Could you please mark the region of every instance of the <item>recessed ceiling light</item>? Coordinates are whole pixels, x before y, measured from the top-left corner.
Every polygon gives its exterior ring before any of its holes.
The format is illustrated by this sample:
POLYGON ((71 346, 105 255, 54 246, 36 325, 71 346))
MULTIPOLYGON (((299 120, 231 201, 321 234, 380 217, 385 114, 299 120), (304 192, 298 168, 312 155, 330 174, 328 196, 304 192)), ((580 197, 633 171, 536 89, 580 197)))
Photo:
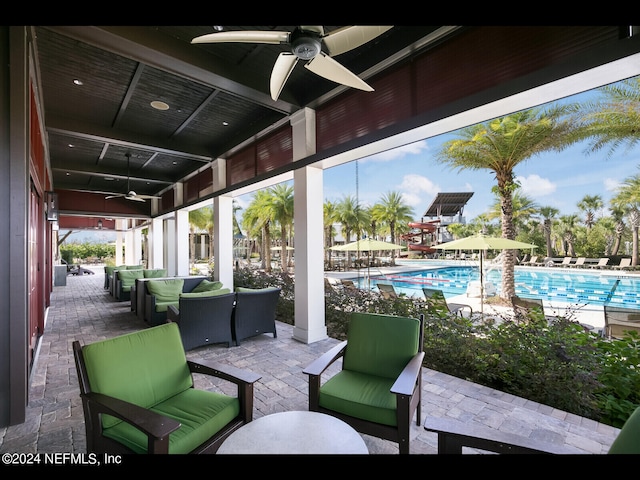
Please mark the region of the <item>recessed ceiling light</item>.
POLYGON ((70 148, 74 148, 74 144, 68 144, 69 149, 70 148))
POLYGON ((170 108, 168 104, 164 102, 160 101, 153 101, 152 100, 151 105, 154 109, 161 110, 167 110, 170 108))
POLYGON ((74 84, 79 86, 83 85, 83 82, 82 81, 78 79, 74 79, 73 82, 74 84))
POLYGON ((223 126, 228 126, 229 124, 228 122, 224 121, 222 123, 223 126))

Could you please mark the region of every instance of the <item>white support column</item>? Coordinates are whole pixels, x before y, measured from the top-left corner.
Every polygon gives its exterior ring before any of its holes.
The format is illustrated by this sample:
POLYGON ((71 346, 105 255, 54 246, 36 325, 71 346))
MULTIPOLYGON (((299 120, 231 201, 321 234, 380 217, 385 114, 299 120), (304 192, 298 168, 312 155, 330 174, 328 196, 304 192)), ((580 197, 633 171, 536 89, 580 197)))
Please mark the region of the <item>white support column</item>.
POLYGON ((124 231, 127 226, 127 219, 116 219, 115 223, 116 229, 116 238, 115 255, 114 262, 116 266, 125 264, 124 251, 124 231))
POLYGON ((214 268, 213 279, 222 282, 225 288, 234 289, 233 273, 233 198, 228 196, 219 196, 214 198, 213 202, 214 222, 214 237, 213 241, 214 261, 214 268))
POLYGON ((148 255, 149 261, 149 268, 166 268, 163 257, 164 241, 164 223, 163 219, 155 217, 152 221, 150 226, 149 241, 149 251, 148 255))
POLYGON ((175 211, 176 218, 175 221, 175 254, 177 275, 182 276, 187 276, 190 274, 189 269, 189 212, 185 209, 175 211))
POLYGON ((163 260, 168 276, 177 276, 177 265, 175 252, 176 250, 176 222, 174 216, 165 220, 164 221, 164 226, 163 230, 164 234, 164 238, 163 260))
POLYGON ((143 265, 142 250, 142 228, 132 228, 132 240, 134 260, 132 264, 135 265, 143 265))
POLYGON ((124 253, 126 265, 136 265, 138 260, 139 256, 136 250, 134 232, 128 224, 125 234, 124 232, 125 246, 124 253))
MULTIPOLYGON (((293 338, 308 344, 327 338, 327 329, 325 323, 324 275, 324 260, 322 255, 317 253, 323 251, 323 173, 321 169, 310 167, 305 167, 294 172, 294 219, 296 236, 295 247, 295 317, 293 338)), ((294 161, 316 153, 316 122, 315 111, 306 108, 292 115, 291 120, 293 135, 293 157, 294 161)))
POLYGON ((295 286, 295 322, 293 332, 293 338, 308 344, 327 338, 327 329, 325 323, 324 270, 324 260, 323 255, 317 253, 323 251, 323 173, 321 169, 310 167, 306 167, 295 171, 294 176, 295 189, 294 194, 294 212, 296 231, 295 286))

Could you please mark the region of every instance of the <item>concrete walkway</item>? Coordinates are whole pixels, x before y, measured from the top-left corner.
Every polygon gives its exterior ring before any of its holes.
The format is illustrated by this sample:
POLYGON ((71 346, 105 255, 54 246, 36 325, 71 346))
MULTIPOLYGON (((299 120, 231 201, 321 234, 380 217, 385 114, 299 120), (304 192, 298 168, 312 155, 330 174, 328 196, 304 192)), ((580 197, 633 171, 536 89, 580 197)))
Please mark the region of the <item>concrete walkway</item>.
MULTIPOLYGON (((55 287, 39 354, 31 380, 26 422, 0 429, 0 453, 86 453, 84 421, 71 345, 76 339, 84 344, 147 327, 131 312, 129 302, 118 303, 103 289, 104 281, 102 268, 95 268, 96 275, 67 276, 67 285, 55 287)), ((465 422, 474 422, 500 430, 575 448, 576 453, 599 454, 606 452, 619 430, 594 421, 428 369, 424 369, 422 416, 452 417, 465 422)), ((214 345, 188 352, 188 358, 217 360, 257 372, 263 377, 255 386, 255 418, 278 412, 308 409, 308 382, 302 368, 338 342, 331 338, 307 345, 292 339, 292 325, 277 323, 278 338, 265 334, 245 341, 238 347, 214 345)), ((437 439, 434 433, 427 432, 413 422, 410 454, 437 454, 437 439)), ((394 443, 363 435, 371 454, 397 454, 398 450, 394 443)), ((199 386, 215 388, 211 385, 204 385, 197 379, 199 386)))

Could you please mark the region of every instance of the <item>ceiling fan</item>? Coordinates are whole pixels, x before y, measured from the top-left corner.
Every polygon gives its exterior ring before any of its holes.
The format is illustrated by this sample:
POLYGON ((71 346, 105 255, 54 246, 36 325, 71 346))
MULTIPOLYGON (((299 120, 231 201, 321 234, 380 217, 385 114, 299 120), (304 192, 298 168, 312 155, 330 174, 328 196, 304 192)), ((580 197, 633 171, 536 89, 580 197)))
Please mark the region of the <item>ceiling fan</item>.
POLYGON ((233 31, 213 33, 197 37, 191 40, 191 44, 208 43, 226 43, 230 42, 245 43, 278 44, 287 44, 291 46, 291 52, 282 52, 278 57, 271 74, 270 85, 270 91, 273 101, 277 100, 287 80, 299 60, 307 61, 304 66, 315 74, 340 84, 366 91, 374 91, 369 85, 352 72, 336 61, 332 57, 359 47, 392 28, 392 26, 347 26, 333 31, 325 35, 323 26, 298 26, 292 32, 284 31, 233 31), (324 45, 326 52, 321 49, 324 45))
POLYGON ((126 152, 125 156, 127 157, 127 194, 116 194, 105 197, 105 199, 122 198, 133 201, 144 202, 150 198, 162 198, 160 197, 145 195, 139 195, 134 191, 130 189, 130 160, 131 154, 126 152))

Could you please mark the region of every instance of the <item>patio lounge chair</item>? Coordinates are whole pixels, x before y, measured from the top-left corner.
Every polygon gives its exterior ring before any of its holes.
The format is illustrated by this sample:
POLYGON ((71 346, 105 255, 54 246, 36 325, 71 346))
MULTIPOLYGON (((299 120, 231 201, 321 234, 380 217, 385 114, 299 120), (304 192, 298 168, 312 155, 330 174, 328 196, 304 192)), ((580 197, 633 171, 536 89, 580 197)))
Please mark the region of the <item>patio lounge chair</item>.
POLYGON ((351 291, 357 290, 357 286, 355 284, 352 280, 345 279, 341 279, 341 283, 346 290, 350 290, 351 291))
POLYGON ((562 262, 557 265, 561 267, 570 266, 571 264, 571 260, 572 262, 573 258, 569 256, 565 256, 562 262))
POLYGON ((603 334, 607 338, 619 339, 623 338, 625 331, 634 331, 640 333, 640 310, 624 308, 605 304, 604 307, 604 316, 605 322, 603 334))
POLYGON ((529 257, 529 260, 524 261, 520 264, 522 265, 527 266, 534 266, 539 265, 538 260, 538 256, 534 256, 536 255, 529 257))
POLYGON ((462 316, 464 309, 469 309, 469 317, 471 317, 473 313, 472 307, 466 304, 452 303, 447 302, 447 301, 442 290, 424 287, 422 289, 427 301, 427 310, 433 313, 442 312, 446 312, 462 316))
POLYGON ((569 264, 568 266, 572 268, 583 267, 585 266, 586 257, 578 257, 575 263, 573 264, 569 264))
POLYGON ((619 265, 615 265, 611 267, 613 268, 622 270, 631 267, 631 258, 622 258, 620 261, 619 265))
POLYGON ((595 264, 589 265, 589 268, 594 269, 601 269, 606 267, 608 263, 609 259, 608 257, 601 257, 598 262, 599 263, 595 264))
POLYGON ((389 300, 398 298, 398 296, 393 285, 392 284, 378 283, 377 282, 377 286, 384 299, 389 300))
MULTIPOLYGON (((555 444, 498 430, 479 424, 464 423, 452 418, 440 418, 430 417, 425 420, 424 429, 438 434, 438 454, 463 454, 463 447, 477 448, 484 451, 505 454, 573 454, 578 453, 571 447, 555 444)), ((640 406, 628 418, 609 449, 608 454, 640 454, 640 406)))

